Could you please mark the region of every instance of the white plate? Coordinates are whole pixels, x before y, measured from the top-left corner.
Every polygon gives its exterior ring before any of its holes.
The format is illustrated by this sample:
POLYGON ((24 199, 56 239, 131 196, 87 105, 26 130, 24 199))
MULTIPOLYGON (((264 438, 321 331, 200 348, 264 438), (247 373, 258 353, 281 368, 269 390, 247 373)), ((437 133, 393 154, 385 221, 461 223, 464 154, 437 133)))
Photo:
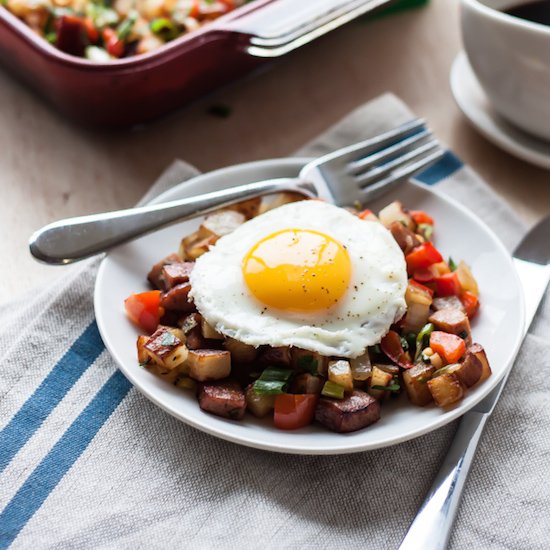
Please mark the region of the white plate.
POLYGON ((550 169, 550 143, 532 136, 513 126, 497 114, 491 106, 487 97, 472 68, 464 51, 458 54, 453 64, 450 75, 450 85, 456 102, 463 113, 477 130, 489 140, 514 156, 543 168, 550 169))
MULTIPOLYGON (((103 261, 98 272, 95 291, 95 309, 98 326, 105 344, 127 378, 148 398, 175 417, 207 433, 244 445, 274 451, 301 454, 339 454, 373 449, 402 442, 433 430, 460 416, 486 395, 497 384, 511 364, 519 346, 523 316, 523 295, 509 255, 494 234, 467 210, 430 187, 409 183, 371 205, 376 210, 397 197, 410 208, 425 210, 436 218, 436 244, 445 255, 452 255, 455 260, 464 259, 470 263, 481 288, 482 309, 473 324, 474 339, 486 347, 494 375, 479 387, 471 390, 459 405, 446 411, 430 406, 421 408, 410 405, 405 397, 384 404, 380 421, 364 430, 349 434, 332 433, 316 425, 295 431, 280 431, 271 426, 271 420, 258 421, 248 414, 242 422, 228 420, 202 412, 194 396, 166 383, 138 366, 135 345, 138 330, 124 317, 123 300, 131 293, 147 290, 146 274, 153 264, 178 248, 181 237, 194 230, 198 224, 198 220, 184 222, 161 230, 114 249, 103 261)), ((278 159, 245 164, 215 171, 178 186, 165 193, 154 202, 160 202, 267 178, 296 176, 305 159, 278 159)))

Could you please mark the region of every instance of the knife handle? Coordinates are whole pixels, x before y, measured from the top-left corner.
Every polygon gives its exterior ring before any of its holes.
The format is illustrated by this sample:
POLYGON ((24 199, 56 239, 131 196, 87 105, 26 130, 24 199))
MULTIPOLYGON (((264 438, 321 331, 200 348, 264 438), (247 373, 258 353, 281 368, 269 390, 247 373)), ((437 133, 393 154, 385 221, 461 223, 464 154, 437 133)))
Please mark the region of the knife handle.
POLYGON ((471 467, 478 443, 489 414, 475 411, 470 411, 462 417, 451 445, 428 493, 398 550, 446 550, 459 505, 465 482, 471 467))

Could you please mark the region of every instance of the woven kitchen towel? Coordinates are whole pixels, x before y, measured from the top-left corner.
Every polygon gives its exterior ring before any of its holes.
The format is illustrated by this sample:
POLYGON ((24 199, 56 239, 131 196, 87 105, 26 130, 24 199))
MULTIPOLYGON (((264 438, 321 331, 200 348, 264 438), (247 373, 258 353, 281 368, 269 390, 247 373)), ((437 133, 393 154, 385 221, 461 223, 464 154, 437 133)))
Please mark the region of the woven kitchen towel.
MULTIPOLYGON (((0 346, 4 358, 0 372, 0 547, 27 548, 278 548, 396 548, 426 492, 453 435, 454 424, 392 448, 340 457, 313 457, 272 454, 221 441, 177 421, 148 401, 125 380, 104 348, 93 319, 92 295, 97 260, 67 269, 67 275, 46 291, 0 307, 0 346)), ((451 548, 547 548, 550 522, 547 512, 550 479, 547 474, 550 445, 550 386, 548 329, 550 325, 550 301, 547 297, 522 349, 503 396, 488 425, 477 455, 451 542, 451 548)), ((421 176, 424 181, 434 184, 476 212, 512 247, 526 230, 510 209, 470 170, 451 155, 421 176)), ((301 151, 303 155, 316 155, 377 133, 412 116, 395 96, 386 95, 360 108, 301 151)), ((192 167, 178 161, 156 182, 149 197, 197 173, 192 167)))

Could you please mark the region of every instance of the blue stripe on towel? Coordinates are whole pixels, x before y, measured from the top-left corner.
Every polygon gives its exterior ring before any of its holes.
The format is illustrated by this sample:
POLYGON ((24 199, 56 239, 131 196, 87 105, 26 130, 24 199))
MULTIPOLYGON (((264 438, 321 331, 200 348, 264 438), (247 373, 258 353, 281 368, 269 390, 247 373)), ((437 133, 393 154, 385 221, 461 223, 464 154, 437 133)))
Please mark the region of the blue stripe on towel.
POLYGON ((65 433, 27 479, 0 515, 0 549, 6 549, 10 545, 79 457, 87 447, 103 425, 127 394, 130 389, 131 385, 120 371, 116 371, 98 392, 90 403, 74 421, 65 433))
POLYGON ((0 432, 0 473, 4 470, 16 454, 40 427, 44 421, 88 368, 92 365, 105 348, 98 331, 97 324, 94 320, 84 331, 48 374, 39 386, 5 427, 0 432))
POLYGON ((463 167, 462 161, 451 152, 447 151, 443 157, 437 162, 425 170, 414 176, 414 179, 428 185, 432 185, 436 184, 450 176, 459 169, 463 167))

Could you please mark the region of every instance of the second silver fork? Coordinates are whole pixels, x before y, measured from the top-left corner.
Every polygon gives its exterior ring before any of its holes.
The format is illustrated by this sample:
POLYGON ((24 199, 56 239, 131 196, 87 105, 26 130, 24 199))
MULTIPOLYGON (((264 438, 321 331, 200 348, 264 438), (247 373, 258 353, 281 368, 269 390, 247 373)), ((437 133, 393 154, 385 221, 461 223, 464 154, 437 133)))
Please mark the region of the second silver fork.
POLYGON ((299 193, 307 197, 319 197, 341 206, 347 206, 368 201, 384 193, 415 173, 438 160, 444 153, 421 119, 415 119, 399 127, 367 140, 338 150, 306 164, 301 170, 298 178, 281 178, 238 186, 193 197, 160 204, 61 220, 45 226, 32 236, 29 244, 31 253, 36 259, 49 264, 68 264, 97 254, 149 232, 174 222, 196 217, 226 206, 262 195, 286 191, 299 193))

